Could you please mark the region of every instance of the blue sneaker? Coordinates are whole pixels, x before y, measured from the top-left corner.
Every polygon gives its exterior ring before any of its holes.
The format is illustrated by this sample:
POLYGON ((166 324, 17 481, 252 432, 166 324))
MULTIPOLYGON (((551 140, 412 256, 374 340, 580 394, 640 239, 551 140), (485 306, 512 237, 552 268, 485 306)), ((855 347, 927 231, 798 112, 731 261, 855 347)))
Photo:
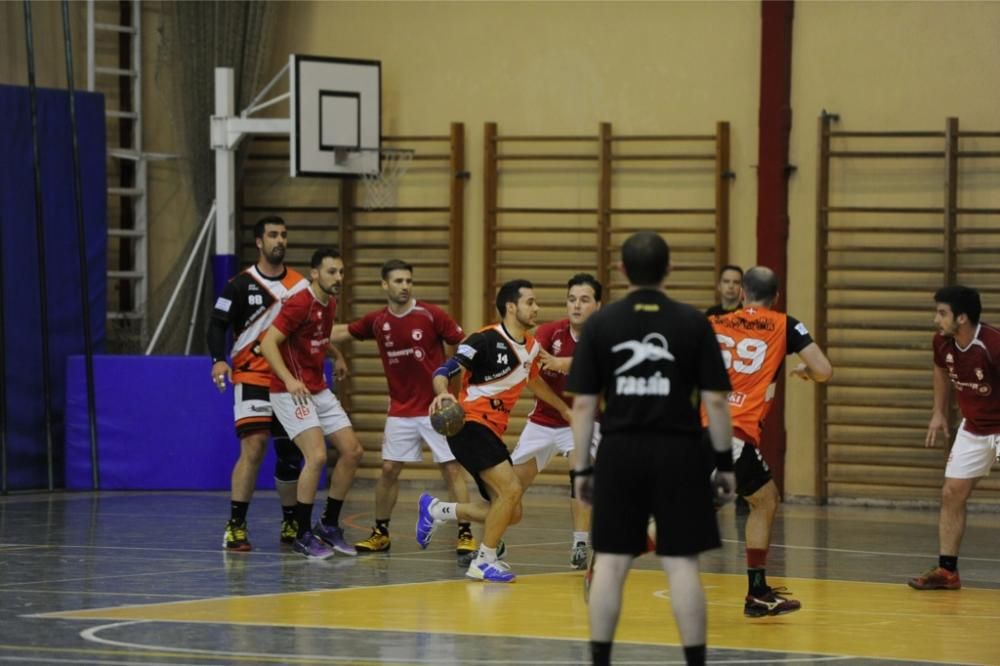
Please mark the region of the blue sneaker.
POLYGON ((491 582, 508 583, 514 581, 516 576, 511 570, 508 564, 500 560, 489 562, 477 559, 471 563, 466 573, 466 576, 473 579, 491 582))
POLYGON ((307 531, 301 538, 297 538, 292 542, 292 550, 312 560, 324 560, 333 556, 334 551, 312 533, 307 531))
POLYGON ((416 524, 416 539, 422 550, 426 549, 430 542, 434 532, 440 524, 444 522, 435 520, 430 511, 430 507, 439 501, 427 493, 422 493, 418 501, 418 518, 416 524))
POLYGON ((337 526, 328 526, 319 521, 313 526, 313 534, 332 548, 336 552, 348 556, 357 556, 357 550, 344 539, 343 531, 341 527, 337 526))

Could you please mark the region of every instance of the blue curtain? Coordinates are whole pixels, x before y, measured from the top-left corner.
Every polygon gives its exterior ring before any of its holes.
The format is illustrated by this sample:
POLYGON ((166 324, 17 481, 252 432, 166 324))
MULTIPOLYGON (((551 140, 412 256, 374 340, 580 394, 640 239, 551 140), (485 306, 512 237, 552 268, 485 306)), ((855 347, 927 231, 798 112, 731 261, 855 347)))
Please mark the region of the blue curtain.
MULTIPOLYGON (((0 268, 3 272, 4 346, 2 350, 7 405, 3 406, 7 437, 8 482, 11 489, 44 488, 47 484, 47 468, 43 393, 42 342, 33 173, 34 158, 29 93, 26 87, 0 85, 0 268)), ((37 98, 42 182, 50 360, 49 374, 52 388, 54 463, 56 486, 63 485, 63 422, 66 382, 67 356, 84 352, 79 256, 68 91, 39 89, 37 98)), ((81 92, 75 98, 81 168, 81 179, 91 319, 90 324, 95 353, 103 350, 105 341, 107 244, 104 98, 100 94, 81 92)))

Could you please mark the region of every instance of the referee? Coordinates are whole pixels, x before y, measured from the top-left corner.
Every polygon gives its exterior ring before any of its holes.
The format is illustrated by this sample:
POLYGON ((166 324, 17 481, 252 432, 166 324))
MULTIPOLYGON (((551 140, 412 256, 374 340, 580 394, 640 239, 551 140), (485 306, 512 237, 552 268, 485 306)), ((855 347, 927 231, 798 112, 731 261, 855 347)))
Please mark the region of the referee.
POLYGON ((575 495, 593 504, 593 543, 595 563, 590 591, 589 613, 593 665, 610 664, 611 647, 622 602, 622 589, 635 554, 644 551, 648 518, 652 516, 658 525, 656 552, 669 579, 672 605, 688 664, 706 663, 706 602, 699 576, 698 553, 721 546, 713 504, 732 501, 735 484, 731 451, 732 432, 727 400, 730 385, 713 329, 700 311, 667 297, 662 286, 669 267, 669 246, 656 232, 641 232, 628 237, 622 248, 622 266, 630 285, 627 296, 596 313, 586 322, 576 348, 566 390, 574 395, 572 426, 577 464, 572 473, 575 495), (601 397, 605 403, 602 419, 602 439, 596 469, 591 464, 590 444, 595 414, 601 397), (708 414, 714 458, 702 439, 697 400, 698 395, 708 414))

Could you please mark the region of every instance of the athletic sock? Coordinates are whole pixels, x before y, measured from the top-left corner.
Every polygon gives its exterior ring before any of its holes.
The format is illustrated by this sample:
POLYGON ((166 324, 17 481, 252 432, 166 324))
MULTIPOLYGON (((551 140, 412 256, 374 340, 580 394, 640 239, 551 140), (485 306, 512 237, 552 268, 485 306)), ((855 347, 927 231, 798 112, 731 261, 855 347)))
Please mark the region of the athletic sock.
POLYGON ((375 531, 387 537, 389 533, 389 526, 390 520, 388 519, 380 520, 382 519, 376 519, 375 524, 375 531))
POLYGON ((496 548, 490 548, 481 543, 477 558, 478 561, 484 561, 490 563, 494 563, 497 559, 496 548))
POLYGON ((610 657, 611 659, 612 642, 607 642, 590 641, 592 664, 595 666, 610 666, 611 662, 610 657))
POLYGON ((684 651, 686 662, 688 666, 704 666, 706 663, 706 654, 707 650, 705 645, 698 645, 694 646, 684 646, 684 651))
POLYGON ((295 510, 297 525, 297 538, 301 538, 307 533, 311 531, 311 519, 313 508, 313 503, 304 504, 306 503, 297 502, 295 510))
POLYGON ((748 582, 748 595, 755 596, 762 594, 767 590, 766 575, 766 570, 763 568, 747 568, 748 582))
POLYGON ((297 505, 293 504, 288 506, 282 506, 282 516, 284 521, 294 521, 296 516, 296 506, 297 505))
POLYGON ((458 521, 457 510, 457 502, 443 502, 439 500, 431 504, 430 509, 430 513, 435 520, 448 521, 458 521))
POLYGON ((231 517, 230 519, 234 524, 241 525, 245 523, 249 505, 249 502, 243 502, 231 501, 231 517))
POLYGON ((950 572, 957 572, 958 556, 953 556, 939 555, 939 566, 950 572))
POLYGON ((322 517, 322 521, 325 526, 336 527, 339 525, 339 516, 345 500, 338 500, 328 496, 325 510, 322 517))
POLYGON ((458 522, 458 532, 460 535, 467 534, 471 535, 471 523, 467 522, 458 522))
POLYGON ((589 546, 590 544, 590 533, 587 531, 573 531, 573 546, 579 543, 583 543, 589 546))

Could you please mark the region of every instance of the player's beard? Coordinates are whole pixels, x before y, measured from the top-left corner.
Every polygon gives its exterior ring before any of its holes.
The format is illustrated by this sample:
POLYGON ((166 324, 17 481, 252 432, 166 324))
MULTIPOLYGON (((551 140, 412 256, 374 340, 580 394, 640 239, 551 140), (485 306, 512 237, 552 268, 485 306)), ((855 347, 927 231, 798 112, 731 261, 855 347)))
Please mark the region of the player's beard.
POLYGON ((286 252, 285 246, 281 245, 277 245, 268 253, 264 255, 267 262, 273 266, 280 266, 283 262, 286 252))

